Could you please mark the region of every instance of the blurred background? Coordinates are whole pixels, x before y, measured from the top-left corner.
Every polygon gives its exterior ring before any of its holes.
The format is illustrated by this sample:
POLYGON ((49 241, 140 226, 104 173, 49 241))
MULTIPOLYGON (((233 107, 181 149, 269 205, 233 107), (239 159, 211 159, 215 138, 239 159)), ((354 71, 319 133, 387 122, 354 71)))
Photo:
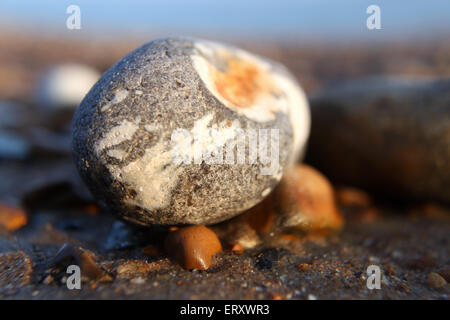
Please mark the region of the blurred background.
MULTIPOLYGON (((63 161, 70 158, 70 121, 75 108, 100 75, 125 54, 144 43, 161 36, 184 35, 228 42, 284 63, 295 75, 310 98, 328 85, 365 77, 396 76, 431 79, 444 78, 450 74, 450 2, 443 0, 417 1, 371 1, 361 0, 325 1, 321 0, 291 1, 287 0, 177 1, 108 1, 104 0, 54 1, 47 0, 33 1, 2 0, 0 4, 0 157, 3 161, 0 170, 4 175, 0 199, 17 202, 19 192, 29 179, 29 171, 22 180, 24 161, 49 163, 47 157, 63 161), (380 29, 370 29, 367 24, 373 12, 367 9, 374 4, 379 8, 380 29)), ((314 129, 327 124, 319 118, 313 119, 313 137, 309 154, 314 155, 315 146, 314 129)), ((311 160, 333 178, 337 176, 319 160, 311 160)), ((42 177, 46 175, 40 163, 35 166, 42 177)), ((26 168, 34 167, 28 162, 26 168)))
MULTIPOLYGON (((320 298, 395 298, 431 298, 448 299, 448 291, 436 292, 423 286, 429 272, 441 269, 446 280, 432 274, 430 288, 441 287, 449 282, 450 124, 450 0, 306 0, 302 1, 276 0, 185 1, 181 0, 69 0, 0 0, 0 296, 33 298, 118 297, 132 293, 139 298, 253 298, 276 299, 280 284, 268 285, 266 279, 287 277, 281 283, 292 298, 307 298, 310 291, 320 298), (68 243, 98 252, 127 248, 95 259, 115 275, 119 263, 132 263, 146 261, 141 251, 142 239, 108 214, 103 214, 79 178, 71 157, 70 125, 74 110, 101 74, 131 50, 155 38, 172 35, 192 36, 230 43, 285 64, 303 87, 311 104, 312 126, 305 161, 315 167, 331 181, 346 224, 342 234, 332 247, 313 244, 309 246, 292 240, 290 249, 298 254, 297 263, 311 261, 312 273, 290 268, 276 271, 247 272, 252 253, 231 259, 238 267, 228 262, 212 273, 182 273, 166 260, 153 258, 147 286, 118 281, 98 294, 92 286, 80 296, 71 295, 59 281, 64 275, 47 269, 59 247, 68 243), (388 289, 375 293, 367 291, 362 277, 367 264, 383 263, 388 289), (379 29, 375 28, 376 12, 368 10, 372 4, 379 8, 379 29), (252 291, 246 284, 248 279, 261 286, 252 291), (204 276, 202 285, 193 286, 194 281, 204 276), (151 285, 156 278, 161 283, 158 287, 151 285), (14 268, 11 256, 2 253, 14 252, 14 268), (244 282, 234 281, 237 274, 244 282)), ((283 253, 270 249, 268 263, 283 253)), ((140 271, 129 271, 130 278, 140 271)))
POLYGON ((84 64, 97 68, 101 72, 126 53, 138 45, 158 37, 180 34, 230 42, 286 63, 297 76, 307 91, 317 88, 323 81, 369 73, 374 74, 397 73, 419 75, 449 74, 447 61, 449 49, 450 20, 448 16, 450 3, 445 0, 415 1, 373 1, 361 0, 325 1, 321 0, 293 1, 285 0, 233 1, 155 1, 87 1, 25 1, 3 0, 0 4, 0 98, 25 100, 32 92, 36 76, 44 69, 54 64, 72 62, 84 64), (381 10, 381 29, 369 30, 366 25, 368 5, 377 4, 381 10), (65 10, 71 5, 79 5, 81 29, 68 29, 65 24, 70 15, 65 10))
MULTIPOLYGON (((108 1, 104 0, 54 1, 47 0, 33 1, 2 0, 0 4, 0 158, 8 164, 2 166, 8 176, 0 186, 3 191, 1 198, 16 199, 21 197, 10 195, 23 187, 24 182, 12 173, 17 161, 70 157, 70 122, 74 110, 89 89, 105 70, 131 50, 157 37, 175 35, 186 35, 228 42, 284 63, 295 75, 309 97, 320 91, 326 85, 369 76, 403 76, 417 78, 442 78, 450 75, 450 20, 448 16, 450 2, 443 0, 417 1, 371 1, 361 0, 325 1, 321 0, 293 1, 285 0, 177 1, 108 1), (374 4, 379 7, 379 29, 372 29, 367 26, 373 12, 367 9, 374 4)), ((313 128, 320 128, 320 117, 313 120, 313 128)), ((311 153, 314 157, 314 142, 321 139, 312 139, 311 153)), ((320 160, 312 163, 325 169, 320 160)), ((23 172, 21 163, 17 170, 23 172)), ((325 173, 333 175, 328 168, 325 173)))

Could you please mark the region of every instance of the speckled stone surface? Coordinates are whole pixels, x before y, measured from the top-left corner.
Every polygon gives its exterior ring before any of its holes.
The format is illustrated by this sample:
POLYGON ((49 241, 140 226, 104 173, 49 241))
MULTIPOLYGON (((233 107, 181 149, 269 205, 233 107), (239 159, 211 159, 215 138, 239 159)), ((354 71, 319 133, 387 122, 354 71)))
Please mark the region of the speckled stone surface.
POLYGON ((74 116, 72 134, 74 156, 78 170, 91 191, 103 207, 128 221, 142 225, 157 224, 209 224, 226 220, 259 203, 276 185, 282 177, 283 169, 296 161, 302 155, 309 131, 310 118, 307 99, 293 77, 283 66, 235 48, 208 41, 184 38, 164 38, 146 44, 127 55, 106 72, 81 103, 74 116), (268 141, 267 155, 279 156, 264 162, 259 153, 252 163, 249 139, 243 140, 245 144, 245 161, 239 163, 238 148, 230 149, 223 148, 223 162, 209 161, 205 155, 218 155, 218 149, 207 149, 211 146, 226 146, 234 141, 240 129, 246 134, 254 130, 258 136, 258 148, 262 141, 268 141), (189 144, 180 144, 172 134, 181 130, 194 140, 188 140, 189 144), (174 150, 180 151, 180 145, 182 151, 193 150, 183 153, 185 162, 174 161, 174 150), (197 145, 195 137, 207 138, 197 145), (275 137, 279 137, 277 147, 275 137))
POLYGON ((308 161, 320 169, 330 178, 336 182, 359 186, 397 197, 426 200, 438 200, 450 203, 450 79, 430 80, 399 78, 382 78, 376 77, 357 80, 328 88, 319 93, 311 99, 313 123, 308 153, 308 161))

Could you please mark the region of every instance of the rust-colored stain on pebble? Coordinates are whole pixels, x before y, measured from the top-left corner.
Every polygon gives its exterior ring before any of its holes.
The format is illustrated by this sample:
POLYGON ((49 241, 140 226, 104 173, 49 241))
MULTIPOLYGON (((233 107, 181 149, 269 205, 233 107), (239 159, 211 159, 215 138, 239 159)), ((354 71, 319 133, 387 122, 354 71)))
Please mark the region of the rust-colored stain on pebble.
POLYGON ((179 263, 186 269, 190 270, 194 269, 201 270, 207 270, 211 265, 212 256, 218 252, 222 251, 222 246, 216 234, 211 230, 203 226, 190 226, 169 232, 165 240, 164 246, 166 253, 179 263))
POLYGON ((228 68, 225 72, 215 69, 213 74, 214 84, 217 90, 225 99, 229 101, 237 107, 244 108, 250 107, 255 101, 260 94, 278 93, 279 91, 274 84, 270 76, 258 66, 254 63, 250 61, 239 59, 235 57, 227 56, 227 62, 228 68))
POLYGON ((4 204, 0 204, 0 226, 4 227, 7 231, 14 231, 26 225, 28 221, 26 213, 22 208, 10 206, 4 204))

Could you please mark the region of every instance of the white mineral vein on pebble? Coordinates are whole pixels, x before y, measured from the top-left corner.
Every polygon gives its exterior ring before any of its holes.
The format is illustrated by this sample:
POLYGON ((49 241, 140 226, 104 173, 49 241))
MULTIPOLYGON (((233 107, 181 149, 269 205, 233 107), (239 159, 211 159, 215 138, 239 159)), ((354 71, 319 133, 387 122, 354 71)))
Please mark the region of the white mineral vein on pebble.
POLYGON ((154 146, 146 150, 142 157, 122 168, 114 168, 113 173, 118 180, 126 183, 133 187, 137 194, 135 199, 126 201, 129 203, 151 210, 162 208, 170 205, 170 198, 172 190, 177 184, 179 175, 182 171, 182 167, 175 165, 172 161, 172 153, 165 141, 161 141, 154 146))
POLYGON ((105 137, 100 140, 95 144, 94 149, 97 155, 97 156, 101 156, 101 152, 106 148, 114 146, 123 142, 123 141, 130 140, 135 133, 139 128, 137 124, 124 119, 120 124, 112 128, 105 136, 105 137))
POLYGON ((206 151, 206 148, 213 146, 217 147, 222 146, 228 141, 234 138, 236 133, 236 129, 240 126, 238 121, 234 121, 229 128, 226 121, 224 121, 219 124, 214 124, 210 126, 209 125, 213 118, 213 114, 209 114, 204 117, 196 121, 191 131, 194 137, 200 137, 202 138, 204 150, 206 151), (209 129, 217 130, 218 135, 211 135, 212 132, 209 129))
POLYGON ((160 125, 156 124, 148 124, 144 126, 144 129, 149 132, 152 132, 162 129, 162 127, 160 125))
POLYGON ((119 89, 115 94, 113 99, 104 105, 101 110, 103 112, 107 110, 113 105, 121 102, 127 97, 128 93, 128 91, 124 89, 119 89))
MULTIPOLYGON (((149 210, 161 209, 170 205, 170 199, 172 191, 178 183, 179 177, 183 171, 183 167, 172 162, 173 145, 170 141, 164 140, 160 140, 157 144, 150 148, 146 149, 142 157, 122 168, 112 165, 108 166, 115 178, 133 188, 137 193, 135 199, 127 200, 127 203, 145 208, 149 210)), ((193 156, 197 152, 201 155, 213 148, 224 147, 228 142, 236 137, 236 129, 240 126, 239 121, 235 120, 230 127, 226 120, 218 124, 211 124, 214 114, 210 113, 195 121, 193 126, 190 131, 193 137, 201 138, 202 143, 199 150, 192 148, 193 156), (217 130, 218 134, 212 136, 209 129, 213 129, 217 130)), ((96 147, 97 153, 106 148, 120 143, 123 141, 131 139, 138 127, 136 123, 124 120, 121 124, 115 127, 100 141, 96 147)), ((112 156, 120 160, 125 156, 125 152, 120 150, 108 150, 108 155, 112 156)), ((157 125, 147 125, 146 128, 149 131, 156 129, 157 125)), ((271 189, 267 189, 262 193, 268 193, 271 189)))
MULTIPOLYGON (((142 157, 122 168, 111 165, 109 167, 116 179, 131 186, 137 193, 136 198, 132 200, 127 200, 128 203, 152 210, 163 208, 170 205, 170 197, 173 189, 177 185, 180 175, 183 171, 182 166, 176 165, 172 160, 173 145, 168 141, 162 140, 154 146, 145 150, 145 154, 142 157)), ((234 138, 233 126, 237 127, 239 122, 233 122, 231 129, 225 120, 218 125, 214 125, 220 134, 204 141, 201 152, 205 152, 207 147, 224 145, 227 141, 234 138)), ((207 136, 208 129, 213 118, 213 114, 209 114, 194 122, 193 128, 190 131, 193 136, 197 135, 203 137, 207 136)), ((146 129, 154 129, 153 126, 146 129)), ((127 125, 132 123, 128 121, 127 125)))
POLYGON ((108 156, 115 158, 119 160, 123 160, 123 159, 127 154, 128 153, 124 151, 119 149, 110 149, 112 150, 108 150, 107 155, 108 153, 108 156))
POLYGON ((194 138, 194 143, 191 149, 192 153, 191 158, 195 164, 199 164, 203 159, 204 161, 205 154, 209 154, 217 152, 222 148, 222 162, 224 159, 226 150, 225 148, 228 143, 236 138, 238 133, 237 129, 240 129, 240 124, 238 120, 231 121, 231 126, 228 125, 228 121, 225 120, 218 124, 210 124, 213 118, 213 114, 209 114, 194 122, 194 126, 191 130, 192 137, 194 138), (202 143, 195 143, 196 140, 202 143))

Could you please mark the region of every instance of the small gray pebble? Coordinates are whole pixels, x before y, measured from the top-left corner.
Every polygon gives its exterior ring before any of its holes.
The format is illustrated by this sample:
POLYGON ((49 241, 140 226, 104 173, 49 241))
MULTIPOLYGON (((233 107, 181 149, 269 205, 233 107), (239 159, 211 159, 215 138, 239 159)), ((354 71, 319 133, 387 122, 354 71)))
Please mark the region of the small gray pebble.
POLYGON ((146 44, 127 55, 106 72, 87 95, 75 112, 72 133, 74 158, 80 174, 102 207, 128 221, 142 225, 207 224, 216 223, 230 218, 257 204, 268 195, 280 180, 285 167, 295 163, 302 154, 309 132, 310 118, 308 104, 304 94, 292 75, 281 65, 233 47, 209 41, 178 37, 159 39, 146 44), (271 129, 278 130, 278 148, 275 139, 258 139, 258 148, 262 145, 259 141, 269 141, 267 154, 275 157, 277 153, 271 153, 272 148, 278 152, 278 158, 264 162, 256 148, 257 158, 251 158, 249 139, 242 140, 245 146, 243 163, 238 161, 238 148, 228 150, 226 146, 238 141, 235 134, 241 130, 247 135, 252 130, 258 135, 276 136, 271 129), (190 139, 183 139, 178 134, 174 139, 174 132, 184 132, 190 139))

